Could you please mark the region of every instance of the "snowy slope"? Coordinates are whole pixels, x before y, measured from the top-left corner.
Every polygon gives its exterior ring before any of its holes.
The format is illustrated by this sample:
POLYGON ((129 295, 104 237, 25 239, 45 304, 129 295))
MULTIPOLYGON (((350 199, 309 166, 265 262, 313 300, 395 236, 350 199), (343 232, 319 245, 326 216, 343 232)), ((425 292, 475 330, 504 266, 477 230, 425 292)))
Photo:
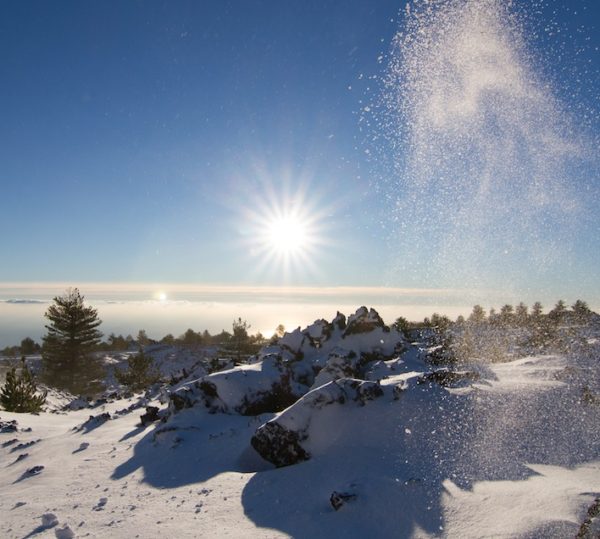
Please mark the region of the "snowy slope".
MULTIPOLYGON (((600 395, 598 376, 599 340, 595 334, 585 334, 586 346, 563 354, 529 356, 509 362, 463 366, 464 371, 477 371, 479 378, 459 376, 441 384, 432 376, 418 344, 403 351, 398 358, 372 360, 362 374, 382 390, 362 402, 351 397, 357 385, 342 377, 313 388, 288 408, 280 412, 247 417, 236 413, 212 413, 203 403, 171 413, 166 420, 144 428, 137 426, 143 408, 117 415, 140 401, 140 397, 110 402, 93 409, 34 415, 0 413, 1 422, 17 419, 19 431, 0 433, 0 537, 53 537, 66 522, 78 537, 460 537, 575 537, 596 497, 600 496, 600 405, 588 396, 600 395), (270 421, 304 432, 301 443, 310 458, 280 469, 262 459, 252 447, 252 437, 270 421), (60 524, 44 529, 41 516, 53 512, 60 524), (108 421, 85 421, 106 412, 112 416, 108 421), (37 475, 26 475, 34 466, 45 466, 37 475), (16 449, 18 444, 36 440, 31 446, 16 449), (330 501, 342 501, 337 511, 330 501)), ((252 368, 259 372, 261 356, 252 368)))

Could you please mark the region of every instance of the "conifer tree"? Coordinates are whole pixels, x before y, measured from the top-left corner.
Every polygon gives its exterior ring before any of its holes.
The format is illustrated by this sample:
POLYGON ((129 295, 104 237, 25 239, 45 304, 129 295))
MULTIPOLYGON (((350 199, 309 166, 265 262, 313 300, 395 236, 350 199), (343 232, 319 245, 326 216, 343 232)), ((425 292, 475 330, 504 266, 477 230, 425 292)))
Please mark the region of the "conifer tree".
POLYGON ((45 326, 48 332, 43 339, 42 357, 43 377, 47 384, 61 389, 65 389, 74 393, 94 393, 100 391, 102 387, 103 370, 98 360, 92 354, 98 347, 102 334, 97 328, 101 322, 95 309, 84 305, 84 297, 80 295, 79 289, 68 289, 65 294, 54 298, 54 304, 49 307, 44 316, 51 322, 45 326))
POLYGON ((237 358, 238 364, 241 360, 241 356, 242 352, 246 349, 249 339, 248 331, 251 326, 246 320, 242 320, 240 316, 238 319, 233 321, 232 327, 233 329, 233 341, 235 349, 237 353, 237 358))
POLYGON ((35 383, 33 375, 25 363, 25 356, 21 358, 22 364, 21 371, 18 375, 15 366, 7 373, 5 384, 0 392, 0 403, 8 412, 27 413, 35 413, 40 411, 46 400, 47 393, 37 394, 37 387, 35 383))
POLYGON ((475 305, 473 308, 472 312, 469 317, 469 321, 473 323, 477 323, 477 324, 485 322, 486 317, 486 313, 484 309, 479 305, 475 305))
POLYGON ((555 323, 559 323, 562 322, 567 310, 566 306, 565 301, 561 299, 556 304, 552 310, 548 314, 548 318, 555 323))
POLYGON ((137 391, 145 389, 160 380, 160 375, 153 367, 153 362, 151 357, 144 354, 142 347, 138 353, 128 357, 128 369, 125 371, 115 370, 115 377, 119 383, 127 386, 133 391, 137 391))
POLYGON ((520 302, 515 309, 515 321, 518 326, 523 327, 527 324, 528 320, 528 307, 522 302, 520 302))

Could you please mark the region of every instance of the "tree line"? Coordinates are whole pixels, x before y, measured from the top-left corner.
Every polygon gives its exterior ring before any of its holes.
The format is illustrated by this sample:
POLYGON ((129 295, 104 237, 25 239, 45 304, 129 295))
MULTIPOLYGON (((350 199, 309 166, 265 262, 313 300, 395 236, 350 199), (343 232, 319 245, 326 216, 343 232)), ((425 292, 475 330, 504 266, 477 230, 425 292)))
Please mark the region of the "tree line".
POLYGON ((488 312, 479 304, 475 305, 467 318, 460 314, 454 321, 445 315, 434 313, 430 317, 426 317, 421 321, 410 321, 403 317, 398 317, 392 325, 398 330, 407 332, 413 329, 430 328, 436 328, 442 330, 447 329, 453 325, 476 324, 488 324, 493 326, 516 327, 524 327, 546 322, 558 323, 567 322, 573 324, 586 324, 593 312, 585 301, 579 299, 569 308, 563 299, 557 301, 553 308, 544 315, 542 302, 537 301, 529 308, 525 303, 521 302, 517 305, 505 304, 498 309, 491 307, 488 312))
MULTIPOLYGON (((79 289, 68 289, 65 294, 54 298, 53 302, 44 315, 48 322, 45 326, 46 331, 41 346, 28 337, 24 339, 19 347, 9 347, 3 351, 8 356, 23 355, 20 371, 15 367, 10 371, 4 389, 10 393, 16 403, 26 385, 28 394, 35 388, 32 375, 24 361, 26 355, 42 353, 40 379, 49 386, 79 394, 93 394, 102 390, 105 373, 98 351, 112 351, 138 350, 137 354, 129 356, 127 372, 115 373, 120 382, 135 389, 144 384, 158 379, 157 374, 151 371, 151 358, 144 354, 144 348, 151 344, 179 345, 189 347, 218 345, 240 361, 245 354, 253 353, 268 341, 260 334, 250 335, 250 323, 239 317, 233 321, 231 333, 223 330, 218 335, 211 335, 207 330, 197 332, 190 328, 177 338, 170 334, 157 341, 149 338, 145 330, 140 330, 135 339, 129 335, 125 337, 111 333, 106 341, 102 341, 102 334, 98 328, 102 323, 95 308, 86 305, 79 289)), ((284 329, 280 324, 275 333, 281 335, 284 329)), ((10 396, 5 395, 3 401, 5 408, 10 396)))
MULTIPOLYGON (((197 332, 190 328, 177 338, 170 334, 157 341, 151 340, 143 329, 139 331, 136 339, 111 333, 106 341, 102 341, 102 334, 98 328, 102 323, 95 308, 86 305, 79 289, 68 289, 64 295, 55 297, 44 315, 48 322, 41 346, 28 337, 22 340, 18 352, 24 355, 19 375, 15 366, 8 374, 1 401, 6 409, 8 402, 19 402, 24 394, 28 395, 28 410, 41 408, 40 398, 35 398, 35 381, 24 360, 24 356, 40 352, 42 357, 40 377, 49 386, 79 394, 92 394, 103 390, 104 369, 98 351, 109 350, 129 350, 138 348, 138 353, 129 357, 127 371, 116 373, 119 382, 134 388, 139 388, 158 380, 158 374, 152 371, 152 359, 144 353, 144 347, 154 343, 194 347, 198 346, 217 345, 232 353, 239 362, 244 354, 254 353, 268 341, 260 334, 249 335, 250 324, 240 317, 232 322, 232 332, 223 331, 215 336, 206 331, 197 332)), ((475 305, 467 319, 460 315, 454 323, 448 317, 436 313, 420 322, 410 322, 401 316, 392 324, 399 330, 406 332, 416 328, 433 327, 443 331, 453 326, 475 327, 479 325, 506 327, 528 326, 536 329, 542 343, 553 336, 549 327, 557 327, 560 323, 585 324, 593 314, 585 301, 577 300, 569 309, 563 300, 559 300, 546 315, 540 302, 535 302, 530 310, 522 301, 515 307, 509 304, 504 305, 497 311, 492 307, 488 313, 479 305, 475 305)), ((281 324, 275 329, 274 340, 282 336, 285 329, 281 324)), ((9 350, 16 353, 16 346, 9 350)))

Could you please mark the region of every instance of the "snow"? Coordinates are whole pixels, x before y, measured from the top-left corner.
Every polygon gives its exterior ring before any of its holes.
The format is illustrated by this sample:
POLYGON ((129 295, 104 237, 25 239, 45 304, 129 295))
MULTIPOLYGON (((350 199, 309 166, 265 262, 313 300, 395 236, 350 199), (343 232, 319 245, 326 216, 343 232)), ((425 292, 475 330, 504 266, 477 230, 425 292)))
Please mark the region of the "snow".
MULTIPOLYGON (((140 419, 145 404, 167 409, 157 393, 110 399, 78 409, 64 409, 64 395, 38 415, 0 412, 3 428, 0 434, 0 476, 1 538, 102 537, 146 538, 223 536, 262 538, 301 537, 462 537, 575 537, 600 491, 600 423, 597 405, 581 397, 584 385, 598 395, 599 331, 586 335, 586 346, 561 353, 532 354, 502 363, 460 365, 461 372, 479 372, 479 380, 464 379, 442 386, 426 376, 431 370, 420 343, 394 355, 394 346, 386 347, 392 358, 376 359, 364 366, 369 381, 338 378, 307 390, 296 403, 277 413, 246 416, 235 413, 212 413, 201 403, 170 414, 166 420, 141 428, 140 419), (254 451, 250 441, 260 427, 274 421, 305 434, 302 443, 310 459, 278 469, 254 451), (350 398, 358 385, 381 388, 381 395, 363 402, 350 398), (336 510, 331 502, 342 499, 336 510)), ((335 350, 371 352, 382 347, 381 337, 391 338, 382 328, 342 337, 344 330, 333 324, 329 335, 313 326, 303 337, 320 340, 320 348, 296 342, 308 355, 295 360, 292 346, 281 363, 327 360, 335 350)), ((242 394, 231 383, 233 374, 260 387, 260 375, 269 378, 275 365, 268 358, 279 352, 272 347, 260 353, 253 363, 211 375, 230 408, 242 394)), ((163 349, 164 357, 178 352, 163 349)))

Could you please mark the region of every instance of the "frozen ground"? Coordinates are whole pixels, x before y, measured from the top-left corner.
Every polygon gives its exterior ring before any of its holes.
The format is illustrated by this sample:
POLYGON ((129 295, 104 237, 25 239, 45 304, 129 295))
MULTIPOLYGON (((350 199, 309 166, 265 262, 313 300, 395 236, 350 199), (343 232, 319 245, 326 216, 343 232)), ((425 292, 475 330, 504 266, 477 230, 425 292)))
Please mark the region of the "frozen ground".
MULTIPOLYGON (((106 403, 96 408, 34 415, 0 412, 2 422, 18 420, 18 431, 0 433, 0 537, 68 537, 67 524, 76 537, 396 537, 521 537, 576 537, 589 508, 600 495, 600 424, 598 403, 581 398, 585 383, 597 392, 598 342, 590 338, 588 354, 536 355, 507 362, 472 366, 481 376, 474 382, 462 380, 447 387, 421 378, 428 370, 418 345, 408 347, 394 367, 381 381, 382 395, 364 403, 346 401, 315 408, 300 404, 316 400, 308 395, 280 415, 243 416, 233 413, 209 413, 204 406, 193 406, 145 428, 138 426, 142 407, 123 414, 114 413, 138 402, 141 396, 106 403), (311 459, 279 469, 262 459, 249 444, 258 427, 273 418, 288 425, 303 424, 307 438, 304 444, 311 459), (333 508, 330 500, 334 491, 346 498, 338 511, 333 508), (86 422, 90 415, 98 416, 108 411, 111 420, 86 422)), ((600 532, 596 518, 592 523, 592 538, 600 532)))

